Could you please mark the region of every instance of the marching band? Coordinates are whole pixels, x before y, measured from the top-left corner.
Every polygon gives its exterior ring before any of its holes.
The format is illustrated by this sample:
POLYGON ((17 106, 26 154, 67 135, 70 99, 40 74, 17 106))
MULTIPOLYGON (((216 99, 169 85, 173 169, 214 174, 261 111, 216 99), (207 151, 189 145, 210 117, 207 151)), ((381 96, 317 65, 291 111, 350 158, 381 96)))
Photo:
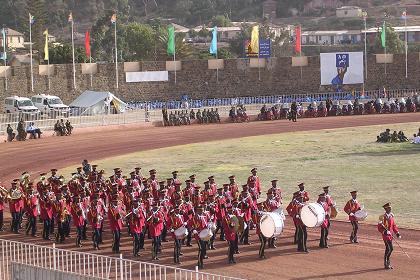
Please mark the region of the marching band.
MULTIPOLYGON (((10 228, 13 233, 18 233, 22 227, 23 217, 27 216, 26 233, 36 237, 38 218, 43 222, 42 239, 51 240, 50 236, 54 233, 55 241, 62 243, 70 236, 71 223, 76 230, 76 246, 81 248, 83 240, 87 240, 87 233, 89 226, 92 233, 92 244, 94 249, 99 250, 106 220, 113 235, 112 252, 119 253, 122 232, 125 226, 133 241, 133 255, 137 257, 144 247, 145 237, 152 239, 152 260, 159 260, 159 255, 169 232, 174 242, 173 262, 179 265, 183 246, 192 246, 191 241, 195 240, 198 247, 198 267, 203 269, 208 250, 215 250, 214 242, 218 233, 220 240, 228 242, 228 264, 236 264, 235 255, 239 253, 239 245, 251 245, 249 240, 250 230, 255 229, 260 241, 259 258, 265 259, 265 247, 276 248, 276 239, 283 231, 285 218, 282 208, 282 192, 277 185, 277 180, 272 180, 265 200, 258 202, 261 195, 261 185, 256 168, 252 169, 246 183, 240 187, 233 175, 229 177, 229 183, 219 187, 211 175, 205 183, 203 190, 196 182, 196 175, 191 175, 183 188, 177 171, 172 172, 172 178, 159 182, 156 169, 149 170, 149 178, 144 178, 138 166, 128 177, 123 176, 121 168, 115 168, 112 176, 106 178, 104 170, 97 171, 97 165, 92 165, 92 171, 85 174, 80 167, 66 184, 63 176, 57 176, 57 169, 52 169, 50 178, 46 173, 41 173, 38 181, 35 185, 26 171, 21 178, 13 180, 9 190, 0 184, 0 230, 3 231, 3 220, 4 204, 8 203, 12 219, 10 228)), ((305 189, 304 183, 300 183, 291 201, 285 209, 294 222, 295 228, 295 242, 298 252, 308 253, 307 243, 307 227, 320 227, 320 248, 328 248, 328 239, 331 222, 337 215, 336 205, 329 192, 329 186, 324 187, 316 203, 309 203, 309 194, 305 189)), ((381 233, 386 247, 384 263, 386 269, 391 269, 390 258, 392 252, 393 233, 400 237, 389 203, 384 206, 385 214, 381 215, 378 229, 381 233)), ((359 222, 367 217, 367 213, 357 200, 357 191, 351 191, 351 198, 344 207, 352 226, 350 239, 351 243, 358 243, 358 232, 359 222)))

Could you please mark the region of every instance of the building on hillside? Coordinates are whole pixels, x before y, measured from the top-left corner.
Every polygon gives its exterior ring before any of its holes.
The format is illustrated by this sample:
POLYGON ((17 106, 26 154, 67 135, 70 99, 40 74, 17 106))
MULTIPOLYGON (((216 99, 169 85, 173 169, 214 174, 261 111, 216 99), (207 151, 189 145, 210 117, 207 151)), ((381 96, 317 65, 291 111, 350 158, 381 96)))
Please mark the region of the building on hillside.
MULTIPOLYGON (((30 54, 23 54, 21 55, 13 55, 9 63, 10 66, 19 66, 30 65, 30 54)), ((33 61, 33 65, 37 65, 38 63, 34 58, 33 61)))
MULTIPOLYGON (((302 45, 330 45, 353 44, 363 44, 364 40, 364 36, 365 30, 333 30, 329 31, 302 31, 302 45)), ((407 26, 407 29, 403 26, 404 27, 394 27, 395 32, 397 32, 401 40, 405 40, 405 31, 407 30, 408 40, 409 43, 420 43, 420 26, 407 26)), ((378 28, 371 28, 367 30, 367 36, 368 42, 374 42, 376 37, 378 33, 378 28)))
POLYGON ((335 9, 343 5, 343 1, 339 0, 314 0, 307 2, 304 6, 303 13, 307 14, 314 10, 321 9, 335 9))
MULTIPOLYGON (((23 49, 25 48, 24 43, 24 35, 21 33, 17 31, 10 28, 5 28, 6 36, 6 44, 9 49, 23 49)), ((0 37, 0 46, 4 45, 3 44, 3 39, 1 35, 0 37)))
POLYGON ((174 27, 175 33, 187 33, 191 30, 188 28, 175 23, 171 23, 172 26, 174 27))
POLYGON ((361 17, 363 12, 361 8, 356 6, 344 6, 336 9, 336 16, 339 18, 352 18, 361 17))
POLYGON ((263 18, 274 19, 278 16, 276 16, 277 5, 277 1, 271 0, 267 0, 262 3, 263 13, 263 18))

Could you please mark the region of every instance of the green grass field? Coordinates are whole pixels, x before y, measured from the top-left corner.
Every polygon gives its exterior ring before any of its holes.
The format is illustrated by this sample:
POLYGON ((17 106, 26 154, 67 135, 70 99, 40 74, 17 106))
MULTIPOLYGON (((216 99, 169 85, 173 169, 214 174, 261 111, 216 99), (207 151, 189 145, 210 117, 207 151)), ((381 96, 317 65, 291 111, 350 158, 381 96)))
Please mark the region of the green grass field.
MULTIPOLYGON (((388 125, 278 134, 186 145, 139 152, 102 160, 95 162, 110 175, 113 167, 121 167, 126 174, 140 164, 146 176, 149 169, 156 168, 158 172, 158 177, 163 180, 169 177, 172 170, 179 170, 181 179, 186 179, 190 174, 197 173, 199 182, 204 182, 208 176, 215 175, 218 185, 228 182, 227 176, 235 174, 239 183, 244 183, 252 167, 257 166, 265 189, 269 187, 271 179, 277 178, 284 193, 284 204, 288 203, 299 182, 305 182, 312 200, 316 199, 323 186, 330 185, 332 195, 341 210, 350 196, 349 192, 354 189, 359 190, 359 200, 369 212, 369 221, 375 222, 382 211, 381 206, 390 200, 394 206, 393 210, 400 225, 416 228, 420 228, 420 211, 417 207, 420 200, 420 193, 418 189, 420 185, 420 146, 407 143, 379 144, 375 142, 377 134, 387 128, 394 130, 402 130, 409 136, 418 131, 420 123, 406 123, 408 124, 388 125)), ((68 174, 76 168, 73 166, 60 171, 64 174, 68 174)), ((338 218, 346 218, 342 210, 338 218)))

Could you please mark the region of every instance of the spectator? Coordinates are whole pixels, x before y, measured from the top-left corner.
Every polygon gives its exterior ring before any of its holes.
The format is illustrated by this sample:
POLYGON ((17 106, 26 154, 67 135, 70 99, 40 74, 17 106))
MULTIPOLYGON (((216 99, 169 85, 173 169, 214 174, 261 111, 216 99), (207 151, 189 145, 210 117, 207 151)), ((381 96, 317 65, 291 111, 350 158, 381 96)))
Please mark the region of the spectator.
POLYGON ((82 163, 83 171, 85 175, 90 175, 91 171, 91 166, 88 161, 89 160, 84 159, 82 163))
POLYGON ((413 141, 412 139, 411 143, 416 144, 420 144, 420 136, 415 134, 413 136, 413 141))
POLYGON ((67 119, 65 124, 66 128, 66 135, 71 135, 72 133, 73 127, 68 119, 67 119))
POLYGON ((13 129, 10 124, 7 124, 7 141, 9 142, 13 141, 15 137, 15 132, 14 134, 13 129))
POLYGON ((21 119, 18 124, 17 127, 17 132, 18 134, 16 139, 19 141, 25 141, 26 139, 27 134, 25 129, 24 127, 24 123, 22 119, 21 119))

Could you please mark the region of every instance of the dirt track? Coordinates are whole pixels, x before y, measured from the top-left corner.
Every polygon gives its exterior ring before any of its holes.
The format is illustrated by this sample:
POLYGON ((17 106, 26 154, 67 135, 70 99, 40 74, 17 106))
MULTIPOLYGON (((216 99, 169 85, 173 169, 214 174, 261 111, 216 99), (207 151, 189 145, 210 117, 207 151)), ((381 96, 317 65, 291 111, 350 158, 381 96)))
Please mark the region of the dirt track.
MULTIPOLYGON (((165 128, 156 128, 140 126, 127 126, 99 129, 92 132, 81 130, 70 137, 49 137, 41 140, 0 144, 0 177, 4 183, 17 176, 24 170, 34 173, 48 170, 52 167, 60 168, 79 163, 84 157, 91 161, 137 151, 198 142, 284 132, 360 126, 391 123, 420 122, 420 113, 415 114, 381 115, 307 119, 303 119, 296 123, 281 121, 165 128)), ((403 239, 400 243, 410 256, 411 260, 404 255, 396 244, 392 260, 396 269, 389 271, 383 271, 383 243, 375 226, 365 225, 361 227, 360 238, 360 245, 348 244, 350 225, 344 222, 335 222, 331 230, 331 249, 318 250, 319 229, 311 230, 308 244, 312 251, 308 254, 298 254, 291 242, 293 226, 288 219, 285 231, 278 243, 279 248, 266 250, 267 260, 259 261, 257 257, 258 243, 254 234, 253 237, 254 245, 241 247, 242 253, 237 257, 238 264, 228 267, 226 257, 226 244, 217 243, 218 250, 209 252, 210 259, 206 260, 206 271, 253 279, 363 279, 419 279, 420 250, 418 248, 420 237, 420 231, 402 230, 403 239)), ((184 248, 183 267, 192 269, 195 264, 196 248, 184 248)), ((160 264, 172 264, 172 243, 166 243, 160 264)), ((123 254, 130 258, 131 242, 125 233, 123 254)), ((24 236, 1 233, 0 238, 25 240, 24 236)), ((150 261, 149 242, 144 253, 143 251, 139 260, 150 261)), ((110 254, 110 237, 109 235, 101 253, 110 254)), ((63 247, 73 249, 73 238, 63 247)), ((86 244, 83 251, 90 249, 90 244, 86 244)))

